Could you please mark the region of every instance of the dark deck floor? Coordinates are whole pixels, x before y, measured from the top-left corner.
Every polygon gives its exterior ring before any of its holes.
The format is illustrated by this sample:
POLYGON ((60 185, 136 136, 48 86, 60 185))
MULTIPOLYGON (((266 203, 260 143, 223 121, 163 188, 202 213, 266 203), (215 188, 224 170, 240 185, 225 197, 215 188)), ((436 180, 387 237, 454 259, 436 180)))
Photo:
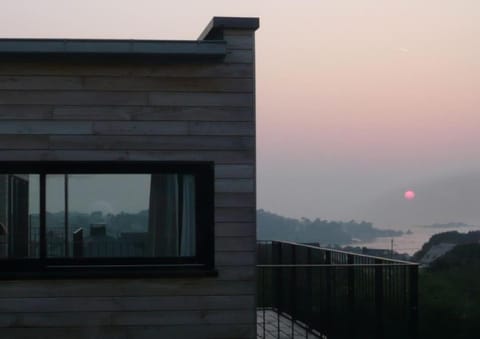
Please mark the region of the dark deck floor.
POLYGON ((301 322, 293 321, 288 317, 284 315, 280 315, 275 311, 271 309, 257 309, 257 338, 266 339, 327 339, 325 336, 321 336, 307 329, 301 322))

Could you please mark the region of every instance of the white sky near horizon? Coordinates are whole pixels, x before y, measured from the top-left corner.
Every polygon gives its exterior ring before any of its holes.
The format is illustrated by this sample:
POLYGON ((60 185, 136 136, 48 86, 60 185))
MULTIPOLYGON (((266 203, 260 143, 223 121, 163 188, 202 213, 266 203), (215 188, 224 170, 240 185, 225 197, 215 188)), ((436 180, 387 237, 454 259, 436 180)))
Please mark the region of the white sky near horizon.
POLYGON ((58 0, 0 0, 0 37, 66 38, 191 39, 196 39, 212 16, 259 16, 261 26, 256 35, 258 207, 288 216, 330 219, 363 219, 373 221, 380 227, 400 227, 414 224, 455 221, 480 224, 480 212, 476 205, 480 200, 480 97, 480 2, 473 0, 440 0, 286 1, 282 0, 206 1, 179 0, 175 2, 103 0, 62 1, 58 0), (414 189, 418 197, 409 203, 402 198, 405 189, 414 189))

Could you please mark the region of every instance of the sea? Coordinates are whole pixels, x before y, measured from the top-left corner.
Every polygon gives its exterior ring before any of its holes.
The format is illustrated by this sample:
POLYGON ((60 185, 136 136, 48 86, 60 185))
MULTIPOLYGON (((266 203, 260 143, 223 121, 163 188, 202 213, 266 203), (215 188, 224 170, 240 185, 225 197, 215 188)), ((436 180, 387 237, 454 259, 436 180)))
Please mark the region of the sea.
POLYGON ((424 243, 428 242, 431 236, 435 234, 451 231, 457 231, 461 233, 467 233, 470 231, 480 231, 480 226, 469 226, 449 228, 437 228, 421 226, 412 226, 409 233, 405 232, 403 235, 395 237, 380 237, 370 242, 356 242, 351 244, 351 246, 356 246, 377 249, 392 249, 392 239, 393 241, 393 251, 400 253, 407 253, 408 255, 412 255, 416 252, 421 249, 424 243))

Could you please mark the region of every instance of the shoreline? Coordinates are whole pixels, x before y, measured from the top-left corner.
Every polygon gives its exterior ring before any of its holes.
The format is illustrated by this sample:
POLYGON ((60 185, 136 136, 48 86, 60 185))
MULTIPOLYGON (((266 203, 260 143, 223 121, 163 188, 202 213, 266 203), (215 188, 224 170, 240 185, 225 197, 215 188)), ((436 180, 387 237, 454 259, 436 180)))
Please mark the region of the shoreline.
POLYGON ((480 226, 469 226, 449 228, 437 228, 421 226, 412 226, 410 229, 412 233, 408 234, 406 230, 402 235, 394 237, 379 237, 372 241, 368 242, 354 242, 345 246, 364 247, 375 249, 391 249, 391 242, 393 238, 393 251, 400 253, 406 253, 411 256, 417 251, 421 249, 424 244, 435 234, 453 231, 457 231, 460 233, 467 233, 470 231, 480 230, 480 226))

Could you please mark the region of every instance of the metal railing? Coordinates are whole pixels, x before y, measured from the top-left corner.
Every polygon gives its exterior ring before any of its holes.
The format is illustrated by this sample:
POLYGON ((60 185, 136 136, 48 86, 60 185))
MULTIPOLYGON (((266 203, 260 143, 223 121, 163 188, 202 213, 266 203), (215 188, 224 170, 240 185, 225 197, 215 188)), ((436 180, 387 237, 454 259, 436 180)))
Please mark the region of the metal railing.
POLYGON ((418 272, 418 265, 414 263, 364 255, 288 242, 258 242, 258 263, 257 267, 258 287, 258 337, 263 338, 293 338, 302 337, 335 339, 340 338, 390 339, 403 338, 417 338, 418 272), (266 324, 265 311, 277 313, 277 324, 266 324), (280 326, 281 318, 289 319, 291 333, 285 333, 285 327, 280 326), (298 328, 303 329, 305 333, 299 337, 298 328))

